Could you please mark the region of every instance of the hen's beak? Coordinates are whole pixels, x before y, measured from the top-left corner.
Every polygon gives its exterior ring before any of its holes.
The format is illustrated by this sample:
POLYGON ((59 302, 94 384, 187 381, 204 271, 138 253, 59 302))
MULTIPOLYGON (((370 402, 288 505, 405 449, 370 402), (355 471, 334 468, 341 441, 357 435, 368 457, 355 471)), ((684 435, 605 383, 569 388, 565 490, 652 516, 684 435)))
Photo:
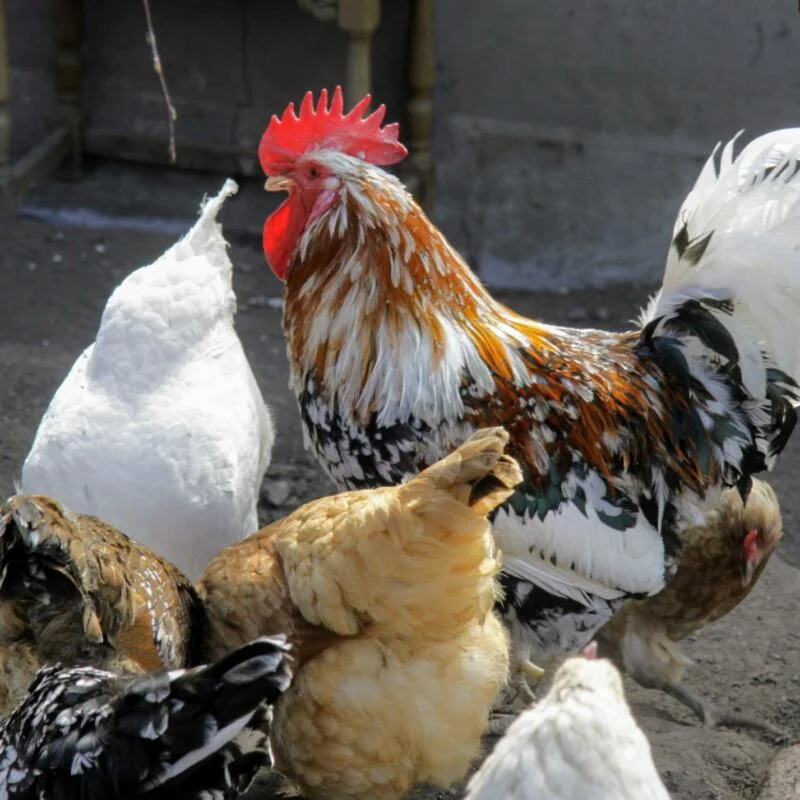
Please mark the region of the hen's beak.
POLYGON ((266 191, 289 191, 292 184, 291 179, 286 176, 279 175, 277 176, 269 177, 266 181, 264 187, 266 191))
POLYGON ((744 587, 749 586, 754 576, 756 570, 761 560, 762 554, 759 539, 759 533, 758 529, 751 529, 747 533, 743 541, 743 553, 745 557, 745 562, 742 577, 742 583, 744 587))
POLYGON ((748 559, 745 563, 742 579, 743 586, 749 586, 753 578, 758 562, 754 559, 748 559))

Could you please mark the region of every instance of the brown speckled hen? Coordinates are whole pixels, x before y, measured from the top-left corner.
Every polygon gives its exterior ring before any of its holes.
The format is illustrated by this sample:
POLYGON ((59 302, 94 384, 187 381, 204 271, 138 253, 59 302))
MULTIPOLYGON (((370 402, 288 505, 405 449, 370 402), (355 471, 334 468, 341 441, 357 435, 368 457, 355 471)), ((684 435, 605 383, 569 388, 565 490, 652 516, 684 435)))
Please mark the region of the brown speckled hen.
POLYGON ((600 630, 597 637, 601 655, 612 659, 643 686, 665 691, 689 707, 709 726, 724 724, 766 727, 762 722, 723 711, 706 699, 699 697, 680 682, 685 668, 690 662, 676 643, 730 612, 748 596, 784 533, 778 500, 772 487, 755 479, 745 506, 736 490, 726 490, 719 507, 709 514, 705 525, 690 528, 682 533, 683 544, 676 574, 659 594, 644 600, 626 602, 621 611, 600 630))
POLYGON ((446 785, 463 777, 478 751, 490 708, 508 673, 508 642, 504 628, 493 612, 499 562, 486 515, 505 500, 522 478, 516 462, 503 453, 509 436, 497 427, 479 432, 453 453, 402 485, 350 492, 317 500, 243 541, 227 548, 209 565, 197 586, 206 606, 208 630, 205 658, 212 659, 255 636, 285 631, 297 656, 294 683, 276 704, 271 737, 277 767, 307 798, 330 800, 399 800, 417 781, 446 785))
POLYGON ((191 645, 202 635, 202 608, 191 582, 161 557, 95 517, 73 513, 56 501, 45 496, 16 495, 0 508, 0 713, 6 713, 19 703, 40 666, 57 662, 69 667, 88 665, 116 672, 137 672, 182 667, 194 661, 191 645))

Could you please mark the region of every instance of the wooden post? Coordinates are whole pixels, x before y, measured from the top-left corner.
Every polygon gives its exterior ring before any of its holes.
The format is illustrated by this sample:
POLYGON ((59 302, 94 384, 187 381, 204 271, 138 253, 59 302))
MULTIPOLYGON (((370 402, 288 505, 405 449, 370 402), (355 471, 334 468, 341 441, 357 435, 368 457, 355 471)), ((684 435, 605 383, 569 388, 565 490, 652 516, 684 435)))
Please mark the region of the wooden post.
POLYGON ((409 135, 408 139, 409 153, 407 164, 409 187, 423 206, 429 206, 433 197, 434 170, 431 148, 433 120, 433 96, 435 78, 434 0, 413 0, 412 35, 410 49, 409 79, 411 94, 407 107, 409 135))
POLYGON ((344 89, 346 103, 351 106, 371 91, 371 52, 372 38, 380 20, 380 0, 338 0, 338 26, 348 34, 348 43, 345 84, 344 89))
POLYGON ((83 37, 83 0, 55 0, 56 62, 56 86, 62 119, 70 134, 72 151, 72 171, 75 178, 80 176, 83 150, 82 139, 83 118, 82 99, 83 59, 82 55, 83 37))
POLYGON ((8 163, 10 158, 11 136, 10 78, 10 60, 8 46, 6 0, 0 0, 0 168, 8 163))

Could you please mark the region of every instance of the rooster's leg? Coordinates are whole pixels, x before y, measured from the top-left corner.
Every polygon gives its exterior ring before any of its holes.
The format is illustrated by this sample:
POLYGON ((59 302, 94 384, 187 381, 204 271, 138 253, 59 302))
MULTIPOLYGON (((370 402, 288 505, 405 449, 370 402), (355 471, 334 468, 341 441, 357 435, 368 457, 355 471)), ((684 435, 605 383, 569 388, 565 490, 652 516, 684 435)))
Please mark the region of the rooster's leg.
POLYGON ((731 712, 721 709, 712 702, 701 697, 680 683, 663 686, 664 691, 694 712, 703 722, 706 727, 740 727, 757 729, 779 737, 784 737, 786 733, 762 720, 731 712))

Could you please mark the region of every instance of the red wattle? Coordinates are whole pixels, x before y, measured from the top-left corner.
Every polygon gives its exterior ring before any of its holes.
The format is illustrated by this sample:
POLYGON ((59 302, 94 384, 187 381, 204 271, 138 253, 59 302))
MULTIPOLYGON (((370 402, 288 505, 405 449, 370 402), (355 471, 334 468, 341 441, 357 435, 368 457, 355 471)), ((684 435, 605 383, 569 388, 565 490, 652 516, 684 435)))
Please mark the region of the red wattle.
POLYGON ((266 258, 274 273, 281 281, 285 281, 289 267, 291 257, 308 216, 299 202, 290 197, 266 220, 263 232, 263 245, 266 258))
POLYGON ((759 533, 758 529, 750 529, 744 538, 743 545, 746 560, 751 561, 755 561, 759 555, 759 533))

